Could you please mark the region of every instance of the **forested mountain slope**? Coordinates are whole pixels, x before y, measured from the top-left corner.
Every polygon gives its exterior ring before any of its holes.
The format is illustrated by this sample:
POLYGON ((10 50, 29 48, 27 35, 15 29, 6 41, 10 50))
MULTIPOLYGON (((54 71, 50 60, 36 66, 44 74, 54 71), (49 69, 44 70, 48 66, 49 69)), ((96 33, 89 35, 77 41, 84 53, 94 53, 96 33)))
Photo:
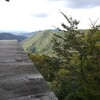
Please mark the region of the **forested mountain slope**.
POLYGON ((21 42, 21 44, 25 51, 33 53, 46 54, 51 53, 51 40, 54 34, 54 32, 52 32, 49 30, 44 30, 46 31, 42 31, 28 38, 21 42))

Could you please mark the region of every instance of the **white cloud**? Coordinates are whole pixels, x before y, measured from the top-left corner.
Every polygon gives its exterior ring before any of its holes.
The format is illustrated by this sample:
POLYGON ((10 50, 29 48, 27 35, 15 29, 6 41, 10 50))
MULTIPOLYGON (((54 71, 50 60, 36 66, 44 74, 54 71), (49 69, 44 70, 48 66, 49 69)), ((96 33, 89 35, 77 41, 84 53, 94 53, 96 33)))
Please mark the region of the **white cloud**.
POLYGON ((5 0, 0 0, 0 30, 16 30, 29 31, 44 30, 42 29, 54 28, 51 26, 60 26, 61 22, 65 22, 65 20, 61 14, 60 14, 58 9, 60 9, 66 13, 67 15, 71 15, 72 17, 77 19, 81 21, 80 26, 80 28, 87 28, 89 24, 89 18, 93 20, 95 20, 100 17, 100 14, 98 12, 100 11, 100 7, 97 7, 89 9, 73 9, 65 7, 64 4, 65 3, 64 0, 53 1, 51 2, 48 0, 10 0, 10 2, 9 3, 4 1, 5 0))

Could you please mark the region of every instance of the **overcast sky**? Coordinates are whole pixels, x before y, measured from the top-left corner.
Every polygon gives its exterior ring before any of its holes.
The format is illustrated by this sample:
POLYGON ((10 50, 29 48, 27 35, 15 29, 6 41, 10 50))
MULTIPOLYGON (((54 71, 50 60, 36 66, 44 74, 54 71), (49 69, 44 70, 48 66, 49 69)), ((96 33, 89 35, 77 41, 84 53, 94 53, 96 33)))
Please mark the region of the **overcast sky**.
POLYGON ((65 13, 66 15, 70 16, 70 15, 74 18, 80 21, 79 29, 80 28, 89 28, 90 23, 89 18, 94 21, 98 18, 100 18, 100 0, 10 0, 10 2, 6 2, 5 0, 0 0, 0 30, 7 30, 24 31, 34 31, 48 29, 54 28, 53 26, 59 27, 62 22, 65 22, 65 20, 61 14, 59 13, 59 9, 65 13))

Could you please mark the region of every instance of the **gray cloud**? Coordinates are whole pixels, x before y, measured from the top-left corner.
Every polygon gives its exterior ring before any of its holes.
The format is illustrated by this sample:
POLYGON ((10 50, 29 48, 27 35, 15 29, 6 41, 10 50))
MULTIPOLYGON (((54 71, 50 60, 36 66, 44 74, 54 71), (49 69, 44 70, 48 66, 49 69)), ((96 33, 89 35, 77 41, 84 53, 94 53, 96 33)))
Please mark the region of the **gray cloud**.
POLYGON ((71 8, 92 8, 98 6, 100 6, 100 0, 65 0, 67 1, 65 5, 71 8))
POLYGON ((34 14, 31 16, 39 17, 44 18, 42 17, 47 17, 49 15, 45 13, 40 13, 38 14, 34 14))
POLYGON ((64 3, 65 8, 66 7, 73 8, 91 8, 95 7, 100 6, 100 0, 48 0, 51 1, 63 1, 64 3))

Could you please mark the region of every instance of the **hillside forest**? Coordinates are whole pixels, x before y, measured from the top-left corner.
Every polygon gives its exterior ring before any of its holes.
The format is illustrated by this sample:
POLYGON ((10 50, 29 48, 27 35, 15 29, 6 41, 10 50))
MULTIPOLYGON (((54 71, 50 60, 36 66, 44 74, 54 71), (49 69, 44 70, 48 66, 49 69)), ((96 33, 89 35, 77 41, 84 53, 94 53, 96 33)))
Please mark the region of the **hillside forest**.
POLYGON ((21 44, 25 50, 26 51, 27 51, 29 56, 35 65, 44 77, 51 89, 55 93, 59 100, 100 100, 100 65, 99 67, 100 61, 100 25, 97 25, 97 23, 91 21, 91 24, 90 29, 84 31, 80 31, 78 28, 79 22, 71 17, 69 17, 62 12, 59 12, 63 15, 66 20, 68 24, 61 23, 62 29, 57 28, 59 29, 59 32, 55 32, 50 34, 50 31, 45 30, 45 34, 41 33, 40 33, 42 36, 38 35, 34 35, 34 36, 29 38, 25 41, 21 42, 21 44), (45 38, 44 43, 43 43, 43 36, 44 38, 45 38), (38 42, 37 43, 38 37, 40 42, 38 42), (31 49, 28 44, 28 42, 31 46, 31 49), (35 37, 35 40, 32 38, 35 37), (32 41, 34 41, 33 43, 32 45, 32 41), (44 47, 45 44, 45 49, 44 47))

